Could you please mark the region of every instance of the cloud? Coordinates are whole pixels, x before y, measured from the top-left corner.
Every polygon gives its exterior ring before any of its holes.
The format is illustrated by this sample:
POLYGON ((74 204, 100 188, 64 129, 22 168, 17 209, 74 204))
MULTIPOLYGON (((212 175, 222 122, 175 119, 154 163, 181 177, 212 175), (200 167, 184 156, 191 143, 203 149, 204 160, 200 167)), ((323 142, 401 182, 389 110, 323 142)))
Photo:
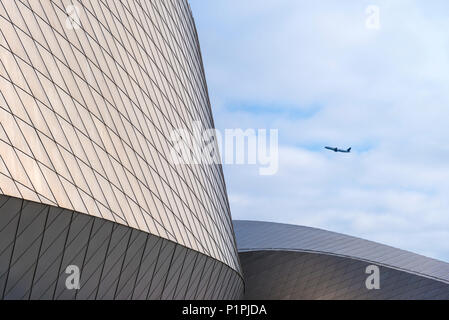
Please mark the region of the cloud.
POLYGON ((449 9, 447 1, 348 1, 226 0, 203 1, 190 0, 198 30, 216 125, 220 128, 278 128, 280 138, 280 165, 278 174, 270 177, 259 177, 257 168, 249 166, 224 166, 232 213, 235 218, 276 221, 319 227, 362 237, 449 261, 449 202, 446 198, 449 190, 449 126, 449 40, 447 33, 449 22, 443 13, 449 9), (369 3, 380 7, 381 28, 378 32, 365 28, 365 8, 369 3), (353 146, 354 153, 346 156, 323 151, 323 145, 353 146))

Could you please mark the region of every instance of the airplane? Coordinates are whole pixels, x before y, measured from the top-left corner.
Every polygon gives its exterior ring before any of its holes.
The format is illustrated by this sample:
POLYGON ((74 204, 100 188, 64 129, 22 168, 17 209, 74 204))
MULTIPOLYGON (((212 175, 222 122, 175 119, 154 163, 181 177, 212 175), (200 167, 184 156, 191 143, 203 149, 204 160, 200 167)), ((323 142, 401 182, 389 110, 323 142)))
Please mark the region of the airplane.
POLYGON ((324 148, 335 152, 348 153, 350 153, 352 148, 351 147, 346 150, 336 148, 328 147, 327 146, 324 148))

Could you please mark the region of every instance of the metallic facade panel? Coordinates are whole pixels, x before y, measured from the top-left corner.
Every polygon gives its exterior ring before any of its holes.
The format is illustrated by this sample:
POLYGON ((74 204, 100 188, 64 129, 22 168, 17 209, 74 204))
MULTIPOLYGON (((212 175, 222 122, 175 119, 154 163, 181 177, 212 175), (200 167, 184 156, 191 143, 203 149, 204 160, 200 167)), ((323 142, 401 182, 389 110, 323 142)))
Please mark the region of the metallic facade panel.
MULTIPOLYGON (((214 127, 196 30, 189 5, 186 0, 74 1, 70 0, 26 1, 5 0, 0 2, 0 194, 58 207, 98 217, 161 237, 202 253, 226 264, 238 272, 239 266, 222 169, 220 165, 175 165, 171 160, 171 133, 176 129, 194 130, 192 125, 199 122, 205 129, 214 127)), ((83 221, 75 221, 73 226, 89 233, 92 226, 77 225, 83 221)), ((82 243, 69 231, 69 237, 77 246, 82 243)), ((82 254, 72 258, 85 259, 82 254)), ((105 296, 113 294, 105 290, 105 296)))
POLYGON ((241 275, 231 267, 211 257, 163 238, 100 218, 21 199, 0 195, 0 270, 0 299, 67 300, 158 299, 239 299, 243 291, 241 275), (78 290, 68 288, 65 283, 69 276, 66 272, 66 267, 76 265, 80 271, 80 286, 78 290), (230 290, 219 296, 219 283, 229 284, 239 290, 230 290))
POLYGON ((253 221, 234 221, 234 225, 239 252, 262 250, 275 250, 296 251, 315 252, 336 255, 375 263, 432 278, 449 283, 449 263, 430 258, 392 247, 346 235, 314 228, 284 224, 253 221))
POLYGON ((237 243, 246 284, 245 297, 249 299, 449 299, 449 263, 433 259, 370 241, 328 231, 307 227, 275 223, 251 221, 234 221, 237 243), (368 289, 365 284, 367 277, 366 268, 371 265, 380 267, 380 289, 368 289))
POLYGON ((241 261, 246 283, 245 299, 254 300, 356 300, 381 300, 392 299, 396 300, 425 299, 438 300, 449 300, 449 284, 429 278, 382 266, 379 267, 380 281, 380 288, 376 290, 368 290, 364 283, 368 276, 365 272, 366 268, 370 263, 350 258, 309 252, 275 251, 249 251, 240 253, 241 261))

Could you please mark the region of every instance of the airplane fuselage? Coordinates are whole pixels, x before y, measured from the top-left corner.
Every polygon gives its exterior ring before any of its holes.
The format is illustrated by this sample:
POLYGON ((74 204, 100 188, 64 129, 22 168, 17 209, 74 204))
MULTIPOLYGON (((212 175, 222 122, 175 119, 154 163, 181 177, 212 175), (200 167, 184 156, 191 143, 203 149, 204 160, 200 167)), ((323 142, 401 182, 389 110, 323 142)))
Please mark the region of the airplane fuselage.
POLYGON ((324 148, 335 152, 345 153, 349 153, 351 152, 351 148, 346 149, 348 150, 340 149, 335 147, 335 148, 330 147, 326 147, 324 148))

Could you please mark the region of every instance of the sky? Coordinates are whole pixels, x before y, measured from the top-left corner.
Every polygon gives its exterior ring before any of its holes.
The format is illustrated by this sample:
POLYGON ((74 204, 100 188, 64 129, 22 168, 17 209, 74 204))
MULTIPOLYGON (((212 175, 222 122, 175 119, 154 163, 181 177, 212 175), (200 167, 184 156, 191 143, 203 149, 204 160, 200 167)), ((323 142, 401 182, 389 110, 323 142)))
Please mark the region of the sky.
POLYGON ((198 32, 216 129, 237 128, 279 129, 279 171, 273 176, 260 176, 257 166, 224 165, 224 171, 233 219, 261 220, 309 226, 347 234, 382 243, 449 262, 449 104, 449 36, 448 1, 390 0, 381 1, 331 0, 312 1, 300 0, 190 0, 198 32), (366 9, 370 4, 379 7, 380 29, 366 28, 366 9), (327 145, 353 149, 351 154, 338 154, 322 149, 327 145))

